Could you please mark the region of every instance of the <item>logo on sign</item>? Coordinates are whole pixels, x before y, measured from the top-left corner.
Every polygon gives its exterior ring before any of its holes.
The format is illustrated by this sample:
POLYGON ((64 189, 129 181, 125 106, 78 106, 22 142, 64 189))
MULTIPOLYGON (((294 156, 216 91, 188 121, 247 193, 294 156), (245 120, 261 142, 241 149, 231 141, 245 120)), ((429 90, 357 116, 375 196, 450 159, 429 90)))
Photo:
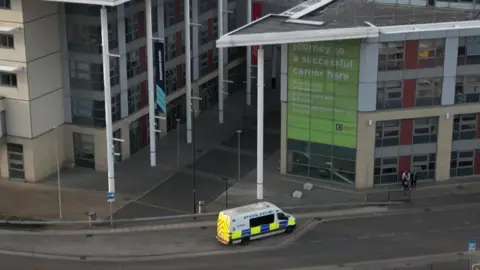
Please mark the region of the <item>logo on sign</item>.
POLYGON ((344 129, 344 128, 343 124, 336 124, 336 131, 343 131, 344 129))

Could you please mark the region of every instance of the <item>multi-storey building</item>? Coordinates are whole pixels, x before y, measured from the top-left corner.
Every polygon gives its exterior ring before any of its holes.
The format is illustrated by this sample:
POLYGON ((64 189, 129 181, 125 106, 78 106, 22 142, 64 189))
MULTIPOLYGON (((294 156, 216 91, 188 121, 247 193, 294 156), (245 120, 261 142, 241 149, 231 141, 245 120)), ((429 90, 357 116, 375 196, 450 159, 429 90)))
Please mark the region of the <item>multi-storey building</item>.
MULTIPOLYGON (((0 94, 3 98, 0 103, 1 129, 6 147, 2 147, 0 173, 2 177, 32 181, 39 180, 56 171, 56 143, 61 162, 66 165, 85 167, 100 170, 106 170, 105 116, 99 6, 50 2, 35 0, 1 0, 0 8, 0 94)), ((124 160, 148 144, 148 113, 147 66, 145 28, 145 3, 141 0, 136 0, 108 9, 109 42, 111 55, 120 55, 110 59, 110 81, 112 88, 112 114, 114 137, 124 139, 126 143, 115 143, 116 160, 124 160)), ((165 130, 175 128, 175 118, 185 119, 185 50, 184 13, 183 0, 153 0, 153 36, 165 39, 165 76, 168 122, 158 124, 165 130)), ((198 111, 209 110, 217 101, 217 51, 214 43, 218 36, 217 0, 192 0, 191 22, 201 25, 192 27, 192 94, 203 98, 196 104, 198 111)), ((245 70, 239 49, 230 49, 225 57, 225 78, 236 81, 241 80, 245 70)), ((236 2, 224 0, 229 12, 225 12, 224 30, 237 28, 236 2)))
POLYGON ((350 183, 359 188, 395 183, 403 170, 417 172, 419 180, 445 181, 452 178, 480 175, 480 31, 478 6, 470 1, 435 1, 339 0, 327 1, 309 0, 278 15, 268 15, 251 24, 221 38, 217 44, 222 47, 281 44, 281 87, 282 117, 281 172, 314 178, 350 183))

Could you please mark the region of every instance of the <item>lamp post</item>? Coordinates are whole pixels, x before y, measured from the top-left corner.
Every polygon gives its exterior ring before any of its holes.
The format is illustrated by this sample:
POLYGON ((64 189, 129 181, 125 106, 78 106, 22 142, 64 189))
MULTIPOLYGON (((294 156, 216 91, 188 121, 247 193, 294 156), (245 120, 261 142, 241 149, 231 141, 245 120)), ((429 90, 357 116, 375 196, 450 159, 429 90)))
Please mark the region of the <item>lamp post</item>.
POLYGON ((60 165, 59 153, 58 144, 58 136, 57 127, 54 127, 55 137, 55 146, 56 160, 57 180, 58 203, 59 217, 61 221, 63 218, 62 200, 61 185, 60 165))
POLYGON ((194 112, 193 103, 190 103, 191 109, 192 129, 192 148, 193 168, 193 214, 196 214, 196 141, 195 126, 196 122, 194 112))
POLYGON ((221 178, 224 180, 225 186, 224 184, 225 192, 225 209, 228 209, 228 180, 230 180, 226 177, 221 178))
POLYGON ((176 125, 177 131, 177 164, 178 170, 180 167, 180 120, 178 117, 176 120, 177 127, 176 125))

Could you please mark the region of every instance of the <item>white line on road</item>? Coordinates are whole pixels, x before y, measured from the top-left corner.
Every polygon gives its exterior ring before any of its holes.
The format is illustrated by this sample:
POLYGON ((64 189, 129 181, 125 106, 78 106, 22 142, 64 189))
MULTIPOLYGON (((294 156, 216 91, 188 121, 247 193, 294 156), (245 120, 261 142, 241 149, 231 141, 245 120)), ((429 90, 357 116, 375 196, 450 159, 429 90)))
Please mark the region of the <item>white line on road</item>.
POLYGON ((393 233, 387 233, 389 234, 383 234, 377 236, 379 237, 391 237, 396 235, 393 233))
POLYGON ((368 239, 372 237, 368 235, 364 236, 360 236, 356 238, 358 239, 368 239))
POLYGON ((187 212, 170 208, 162 206, 152 204, 139 201, 133 201, 133 203, 134 203, 150 207, 155 208, 156 208, 173 212, 183 214, 190 214, 187 212))
POLYGON ((432 229, 434 230, 429 230, 428 233, 437 233, 443 231, 438 229, 432 229))

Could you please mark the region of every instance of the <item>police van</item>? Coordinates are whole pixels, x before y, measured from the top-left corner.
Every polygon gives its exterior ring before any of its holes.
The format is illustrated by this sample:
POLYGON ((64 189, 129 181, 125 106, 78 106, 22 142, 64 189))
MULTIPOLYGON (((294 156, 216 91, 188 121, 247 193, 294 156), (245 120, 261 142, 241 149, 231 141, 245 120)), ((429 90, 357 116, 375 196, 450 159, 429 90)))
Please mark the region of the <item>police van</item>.
POLYGON ((280 208, 273 204, 268 202, 261 202, 221 211, 218 216, 217 229, 217 236, 218 241, 224 244, 247 244, 249 241, 281 233, 292 233, 296 226, 296 220, 293 216, 282 211, 280 208))

